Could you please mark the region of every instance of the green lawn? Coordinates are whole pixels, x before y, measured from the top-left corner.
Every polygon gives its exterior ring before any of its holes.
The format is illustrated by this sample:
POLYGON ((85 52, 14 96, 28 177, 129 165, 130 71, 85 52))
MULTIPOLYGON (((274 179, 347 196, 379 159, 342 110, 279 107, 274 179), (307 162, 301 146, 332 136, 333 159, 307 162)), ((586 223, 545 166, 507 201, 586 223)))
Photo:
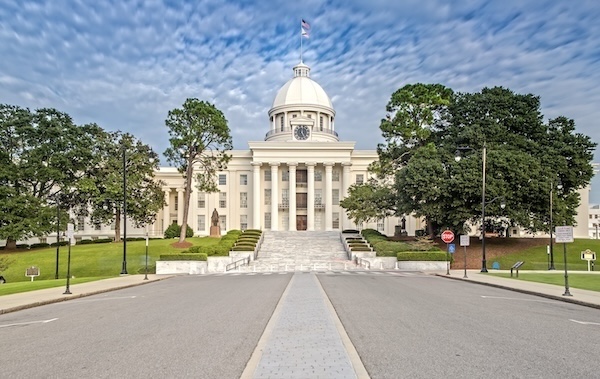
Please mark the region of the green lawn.
MULTIPOLYGON (((567 266, 569 271, 587 271, 587 261, 581 260, 581 252, 587 249, 596 252, 597 257, 600 253, 600 240, 590 239, 575 239, 574 243, 561 244, 554 244, 554 261, 556 270, 564 270, 563 245, 566 245, 567 255, 567 266)), ((509 269, 516 261, 524 261, 525 263, 520 270, 547 270, 548 266, 548 256, 546 246, 539 246, 533 248, 527 249, 517 253, 510 254, 500 257, 495 257, 488 260, 488 267, 492 267, 493 262, 499 262, 502 269, 509 269)), ((597 269, 600 270, 600 265, 597 269)))
MULTIPOLYGON (((579 272, 577 273, 568 273, 569 288, 570 287, 594 291, 600 291, 600 274, 588 274, 579 272)), ((518 278, 513 277, 512 280, 520 280, 552 284, 562 286, 565 284, 564 271, 560 272, 547 273, 528 273, 520 271, 518 278)), ((510 278, 510 274, 506 273, 494 273, 490 271, 490 274, 497 276, 506 277, 510 278)))
MULTIPOLYGON (((93 278, 118 276, 121 272, 123 261, 123 243, 106 243, 100 244, 75 245, 71 247, 71 276, 77 278, 93 278)), ((1 273, 8 282, 4 285, 0 285, 0 292, 3 287, 16 282, 26 282, 31 280, 25 274, 26 268, 33 266, 40 267, 40 276, 35 278, 34 282, 55 279, 56 265, 56 247, 39 249, 8 252, 0 252, 0 257, 6 257, 9 261, 9 267, 1 273)), ((127 241, 127 270, 129 274, 145 273, 145 241, 127 241)), ((177 240, 154 239, 149 241, 148 254, 148 260, 149 272, 154 272, 155 261, 163 254, 180 252, 185 249, 177 249, 169 246, 177 240)), ((68 247, 61 245, 59 256, 59 278, 66 279, 68 251, 68 247)), ((221 239, 206 237, 194 237, 185 240, 196 245, 213 245, 218 243, 221 239)))

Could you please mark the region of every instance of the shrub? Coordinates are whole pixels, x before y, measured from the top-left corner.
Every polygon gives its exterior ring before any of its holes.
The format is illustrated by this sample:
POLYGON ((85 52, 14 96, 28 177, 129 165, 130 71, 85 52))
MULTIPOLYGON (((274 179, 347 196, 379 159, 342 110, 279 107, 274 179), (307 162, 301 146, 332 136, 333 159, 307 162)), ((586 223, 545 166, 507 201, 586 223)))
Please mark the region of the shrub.
POLYGON ((46 248, 50 246, 50 244, 46 243, 33 243, 35 244, 31 244, 30 248, 46 248))
POLYGON ((60 246, 66 246, 68 245, 68 241, 61 241, 57 243, 55 242, 50 244, 51 247, 56 247, 57 245, 60 246))
POLYGON ((247 229, 243 232, 246 233, 255 233, 262 234, 262 231, 258 229, 247 229))
POLYGON ((93 243, 100 244, 105 243, 109 243, 113 242, 112 238, 102 238, 104 239, 99 239, 93 240, 93 243))
POLYGON ((246 245, 242 246, 236 246, 231 249, 231 251, 254 251, 254 247, 250 246, 245 246, 246 245))
POLYGON ((30 247, 30 245, 28 244, 17 244, 16 247, 18 249, 29 249, 30 247))
MULTIPOLYGON (((179 238, 181 230, 181 226, 175 223, 172 223, 167 229, 164 234, 165 239, 179 238)), ((188 225, 186 229, 186 238, 193 237, 193 232, 192 228, 188 225)))
POLYGON ((441 251, 437 252, 401 252, 397 254, 398 261, 447 261, 447 254, 441 251))
POLYGON ((77 242, 76 241, 76 245, 80 245, 93 244, 94 242, 93 240, 87 239, 85 240, 81 240, 77 242))
POLYGON ((205 254, 199 253, 197 254, 161 254, 160 256, 160 260, 163 261, 206 261, 207 259, 207 255, 205 254))
POLYGON ((350 250, 354 252, 357 251, 371 251, 371 248, 365 245, 363 246, 352 246, 351 245, 350 250))
POLYGON ((344 234, 360 234, 360 231, 353 229, 346 229, 341 232, 344 234))

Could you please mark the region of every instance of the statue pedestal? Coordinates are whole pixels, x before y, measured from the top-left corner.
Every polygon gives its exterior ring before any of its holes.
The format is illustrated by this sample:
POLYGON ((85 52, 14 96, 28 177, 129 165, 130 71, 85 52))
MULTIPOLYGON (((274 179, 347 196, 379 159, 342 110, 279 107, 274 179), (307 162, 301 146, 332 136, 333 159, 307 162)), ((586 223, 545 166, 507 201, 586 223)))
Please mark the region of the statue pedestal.
POLYGON ((213 237, 221 237, 221 233, 220 226, 211 226, 210 229, 210 236, 213 237))

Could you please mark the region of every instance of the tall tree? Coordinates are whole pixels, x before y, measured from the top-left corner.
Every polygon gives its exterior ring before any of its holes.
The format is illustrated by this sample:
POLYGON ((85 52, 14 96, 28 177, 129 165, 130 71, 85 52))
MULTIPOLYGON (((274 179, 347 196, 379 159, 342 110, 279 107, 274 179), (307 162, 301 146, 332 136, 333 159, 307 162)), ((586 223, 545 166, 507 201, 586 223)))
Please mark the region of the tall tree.
POLYGON ((232 140, 226 117, 213 104, 193 98, 188 98, 181 108, 171 109, 165 122, 169 129, 170 141, 171 145, 164 153, 170 163, 176 166, 185 179, 184 206, 179 243, 184 242, 188 223, 189 206, 194 170, 198 170, 196 177, 196 188, 200 191, 209 193, 218 191, 216 176, 217 171, 224 170, 231 157, 225 152, 232 149, 232 140))
POLYGON ((98 139, 97 150, 97 163, 89 169, 81 185, 81 192, 84 193, 87 201, 78 209, 79 215, 89 215, 92 224, 109 224, 114 222, 115 226, 114 240, 120 242, 123 199, 123 180, 126 179, 127 219, 132 221, 136 227, 143 227, 155 221, 157 213, 164 206, 164 195, 162 189, 162 182, 155 180, 154 173, 158 168, 158 155, 148 146, 126 132, 105 133, 98 139), (125 160, 125 176, 123 170, 123 156, 125 160))
POLYGON ((94 158, 91 147, 101 130, 97 125, 92 124, 80 126, 75 125, 68 114, 47 108, 32 111, 16 106, 1 104, 0 109, 0 184, 0 211, 2 215, 0 219, 0 239, 7 239, 7 248, 15 247, 17 241, 37 235, 44 235, 54 231, 56 223, 56 205, 62 204, 63 209, 73 206, 79 201, 77 189, 78 183, 94 158))

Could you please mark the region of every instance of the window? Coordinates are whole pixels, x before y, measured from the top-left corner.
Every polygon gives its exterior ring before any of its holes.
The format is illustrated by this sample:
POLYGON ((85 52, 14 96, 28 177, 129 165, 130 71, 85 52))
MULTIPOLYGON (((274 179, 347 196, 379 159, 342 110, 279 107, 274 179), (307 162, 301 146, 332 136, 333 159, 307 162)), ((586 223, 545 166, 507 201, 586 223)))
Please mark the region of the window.
POLYGON ((357 174, 356 177, 356 184, 363 184, 364 180, 364 175, 362 174, 357 174))
POLYGON ((332 205, 339 205, 340 197, 339 189, 333 189, 332 192, 332 205))
POLYGON ((220 185, 226 185, 226 175, 224 174, 219 174, 218 178, 219 184, 220 185))
POLYGON ((243 231, 247 229, 248 227, 248 215, 240 215, 240 229, 243 231))
POLYGON ((205 231, 206 229, 205 219, 205 215, 198 215, 197 222, 198 220, 198 224, 197 229, 199 231, 205 231))
POLYGON ((85 227, 85 223, 84 216, 78 216, 77 219, 77 230, 79 231, 83 231, 85 227))
POLYGON ((282 199, 281 203, 285 206, 283 207, 289 207, 289 189, 282 189, 282 199))
POLYGON ((270 212, 266 212, 264 215, 264 219, 265 229, 270 229, 271 227, 271 214, 270 212))
POLYGON ((226 208, 227 206, 227 193, 225 192, 220 192, 219 195, 219 207, 222 208, 226 208))
POLYGON ((220 215, 219 218, 219 224, 222 231, 226 231, 227 230, 226 225, 226 215, 220 215))
POLYGON ((384 220, 382 219, 378 219, 377 222, 377 231, 382 232, 384 231, 384 220))
POLYGON ((282 132, 284 129, 284 116, 282 113, 280 120, 280 126, 282 132))
POLYGON ((307 174, 307 170, 297 170, 296 173, 296 182, 299 184, 306 184, 308 175, 307 174))
POLYGON ((47 238, 45 237, 39 237, 39 243, 47 243, 47 238))
POLYGON ((264 205, 271 205, 271 189, 265 189, 264 192, 264 205))
POLYGON ((271 173, 270 169, 266 169, 264 172, 264 181, 269 182, 267 181, 271 181, 271 173))
POLYGON ((197 208, 205 208, 206 206, 205 194, 204 192, 200 192, 199 191, 198 196, 197 208))
POLYGON ((295 118, 297 117, 297 114, 293 114, 292 117, 295 118))
POLYGON ((315 189, 315 200, 314 198, 315 205, 322 205, 322 190, 320 189, 315 189))
POLYGON ((246 208, 248 207, 247 202, 247 192, 240 192, 240 208, 246 208))
POLYGON ((174 210, 176 211, 178 210, 178 206, 179 200, 178 202, 179 196, 177 195, 175 195, 175 199, 174 210))
POLYGON ((333 212, 332 227, 334 229, 339 229, 339 212, 333 212))
POLYGON ((241 174, 240 177, 240 185, 247 185, 248 183, 248 178, 247 174, 241 174))
POLYGON ((332 181, 337 182, 341 181, 340 180, 340 171, 334 169, 332 172, 332 181))
POLYGON ((282 181, 289 181, 289 170, 283 170, 282 173, 282 181))
POLYGON ((101 230, 101 224, 99 223, 95 223, 94 226, 94 230, 101 230))
POLYGON ((314 173, 314 180, 317 182, 321 182, 322 180, 322 171, 320 170, 315 170, 314 173))
POLYGON ((323 116, 320 116, 319 125, 320 123, 320 130, 323 131, 324 120, 323 116))

